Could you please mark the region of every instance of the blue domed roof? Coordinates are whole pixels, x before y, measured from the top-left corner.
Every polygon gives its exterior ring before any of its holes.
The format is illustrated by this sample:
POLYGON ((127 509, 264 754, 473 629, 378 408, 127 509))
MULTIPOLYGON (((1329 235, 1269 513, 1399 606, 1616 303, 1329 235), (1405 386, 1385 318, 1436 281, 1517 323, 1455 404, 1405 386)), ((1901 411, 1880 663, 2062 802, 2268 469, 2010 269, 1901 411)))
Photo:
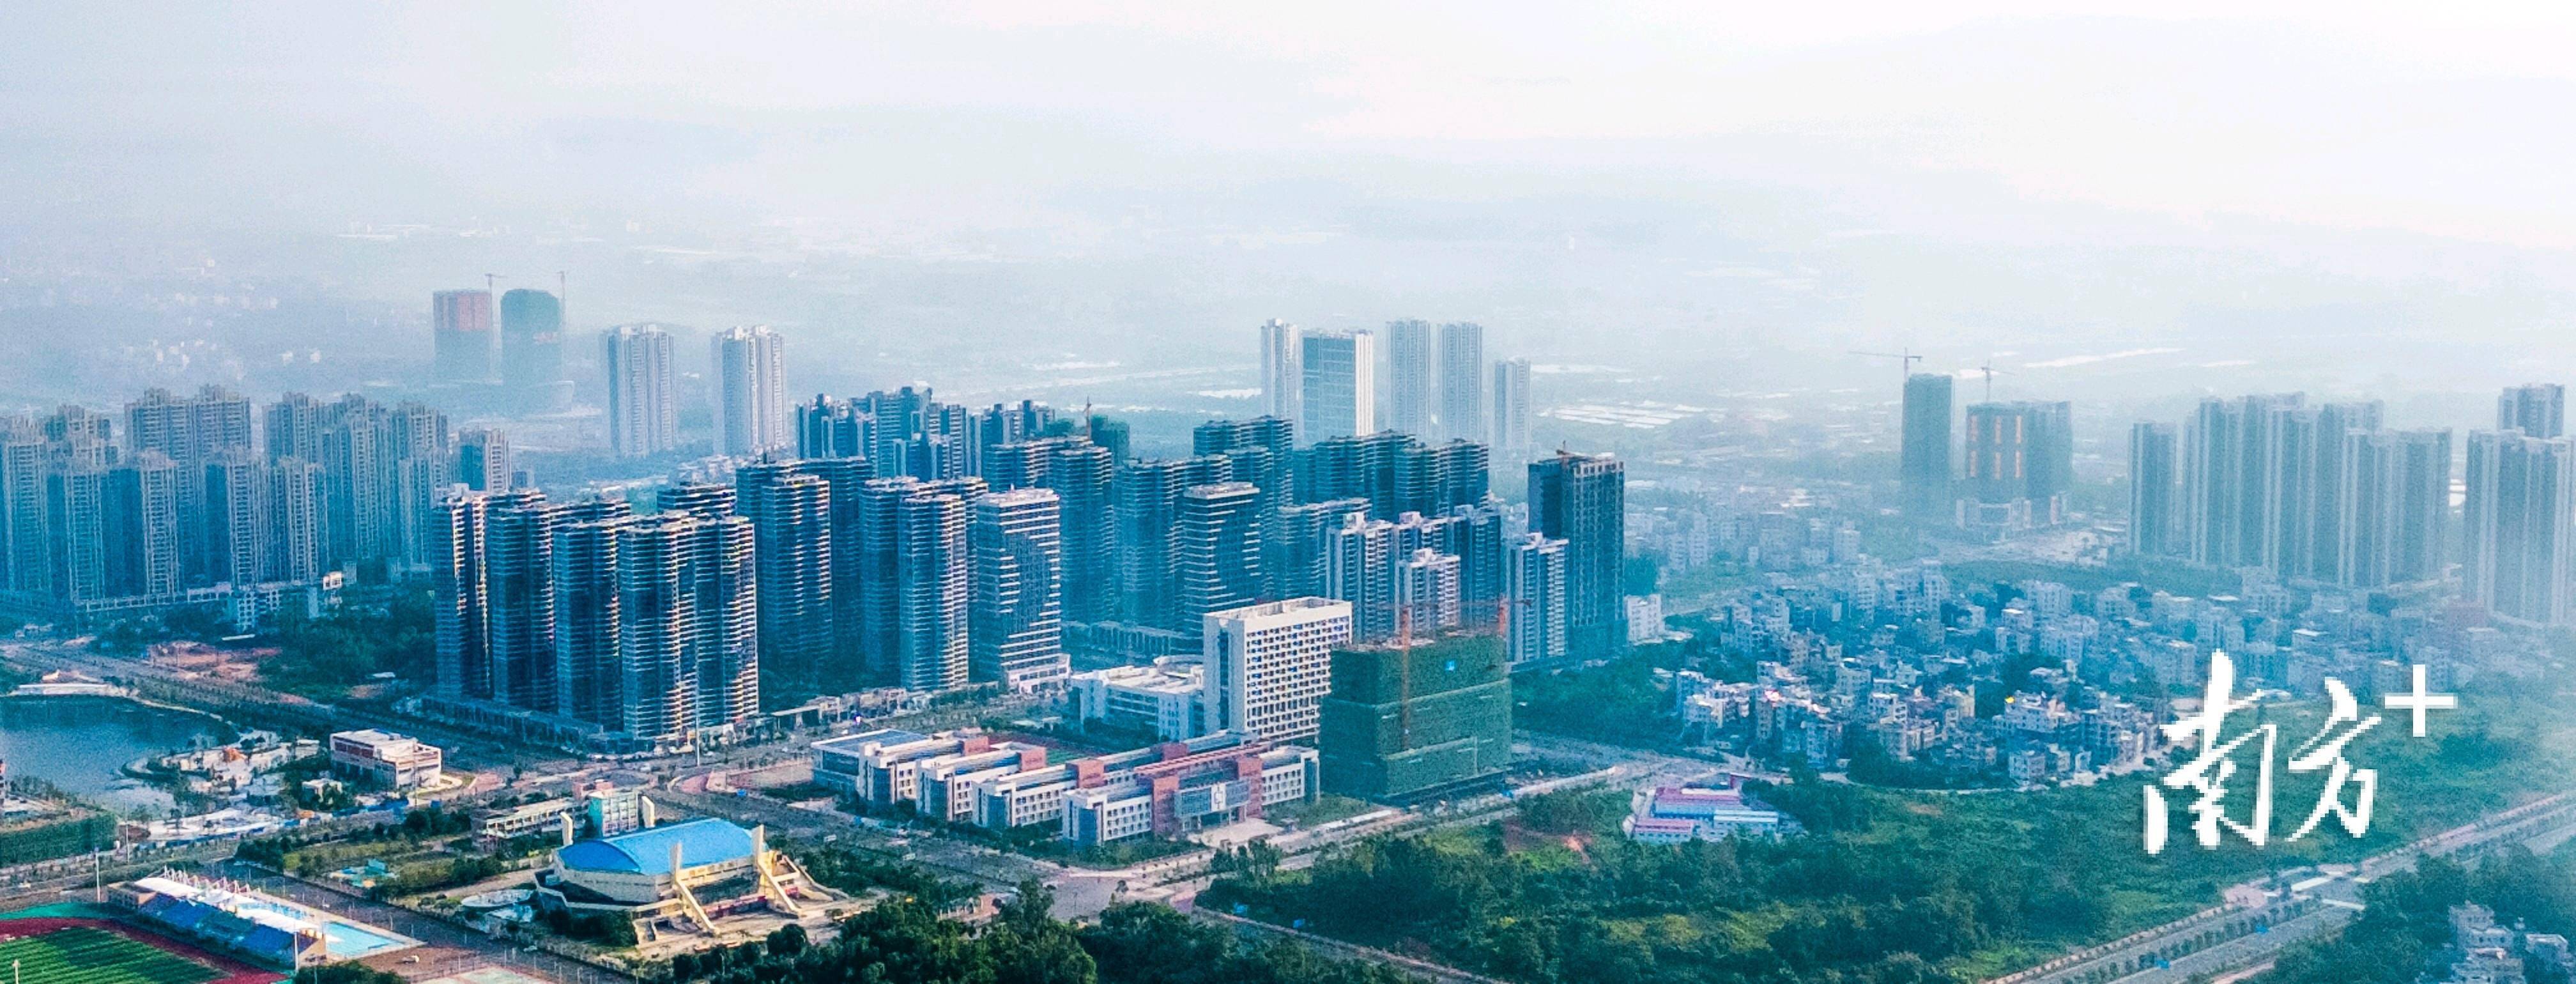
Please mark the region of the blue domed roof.
POLYGON ((600 839, 584 840, 560 849, 556 857, 563 866, 579 870, 629 872, 656 875, 670 874, 670 845, 680 844, 682 867, 691 868, 750 858, 754 848, 750 831, 720 818, 704 818, 673 824, 667 824, 600 839))

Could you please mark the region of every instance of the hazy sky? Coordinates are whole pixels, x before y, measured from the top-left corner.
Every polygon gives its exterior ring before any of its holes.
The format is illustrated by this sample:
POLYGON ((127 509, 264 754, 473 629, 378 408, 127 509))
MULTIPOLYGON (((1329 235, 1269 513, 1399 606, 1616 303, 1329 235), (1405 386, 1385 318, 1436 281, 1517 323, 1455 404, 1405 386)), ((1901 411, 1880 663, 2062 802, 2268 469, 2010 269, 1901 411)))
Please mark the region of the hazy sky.
MULTIPOLYGON (((1749 160, 1714 148, 1728 139, 1842 151, 1848 171, 1909 170, 1990 176, 2023 195, 2185 216, 2237 215, 2565 248, 2576 241, 2562 167, 2576 149, 2576 8, 2545 4, 2480 11, 2455 5, 2162 3, 2067 16, 2068 3, 1731 4, 1610 2, 1554 7, 1476 3, 1148 4, 1046 2, 961 4, 765 3, 713 14, 705 4, 510 4, 14 5, 0 73, 0 118, 15 141, 93 151, 203 148, 226 139, 346 138, 334 152, 271 163, 279 188, 332 165, 405 158, 431 175, 559 192, 581 168, 657 148, 667 126, 769 134, 750 144, 620 162, 704 194, 821 210, 837 168, 879 183, 847 197, 902 199, 951 187, 1120 183, 1193 173, 1205 160, 1276 154, 1294 163, 1343 155, 1555 173, 1653 168, 1681 175, 1794 177, 1814 162, 1749 160), (951 112, 950 126, 1048 138, 984 146, 957 132, 910 160, 899 143, 867 151, 788 121, 951 112), (531 151, 549 159, 509 167, 480 156, 531 151)), ((251 172, 258 155, 234 146, 217 163, 251 172)), ((132 161, 73 170, 131 175, 132 161)))
POLYGON ((2576 356, 2565 322, 2576 285, 2576 201, 2563 174, 2576 146, 2576 8, 2347 3, 2264 7, 2190 0, 2124 8, 2053 3, 1122 4, 484 4, 12 5, 0 44, 0 215, 0 245, 132 253, 163 233, 243 271, 267 241, 324 237, 267 258, 347 294, 400 305, 488 270, 583 271, 578 320, 761 321, 936 365, 1013 338, 1059 340, 1075 359, 1279 316, 1336 327, 1410 316, 1484 319, 1519 350, 1566 359, 1601 341, 1611 355, 1951 344, 1956 366, 2011 349, 2042 373, 2067 356, 2164 346, 2193 385, 2237 386, 2202 369, 2350 368, 2334 387, 2451 368, 2463 388, 2484 388, 2496 353, 2444 342, 2511 343, 2506 372, 2535 374, 2576 356), (385 222, 618 230, 609 240, 510 238, 381 249, 330 244, 330 233, 385 222), (2268 340, 2269 350, 2212 355, 2241 336, 2268 340), (701 254, 750 262, 675 266, 701 254))

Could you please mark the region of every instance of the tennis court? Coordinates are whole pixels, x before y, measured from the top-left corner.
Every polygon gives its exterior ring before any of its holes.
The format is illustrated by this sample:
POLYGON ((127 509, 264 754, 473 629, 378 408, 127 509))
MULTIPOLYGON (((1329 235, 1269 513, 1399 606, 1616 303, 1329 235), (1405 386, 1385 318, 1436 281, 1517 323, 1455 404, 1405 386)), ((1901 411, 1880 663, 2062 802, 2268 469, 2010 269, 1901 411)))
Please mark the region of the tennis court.
POLYGON ((0 974, 14 969, 18 984, 202 984, 226 976, 222 971, 113 932, 89 927, 73 927, 0 942, 0 974))

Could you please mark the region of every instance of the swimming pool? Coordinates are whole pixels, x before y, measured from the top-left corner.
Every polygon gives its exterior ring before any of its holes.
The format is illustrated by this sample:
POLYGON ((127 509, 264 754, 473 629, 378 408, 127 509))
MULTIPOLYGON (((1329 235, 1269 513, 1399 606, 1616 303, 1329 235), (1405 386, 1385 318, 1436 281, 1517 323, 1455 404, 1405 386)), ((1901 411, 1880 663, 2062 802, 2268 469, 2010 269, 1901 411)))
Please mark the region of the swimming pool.
POLYGON ((351 923, 332 920, 325 923, 326 949, 331 958, 354 959, 405 948, 416 945, 415 941, 393 936, 351 923))

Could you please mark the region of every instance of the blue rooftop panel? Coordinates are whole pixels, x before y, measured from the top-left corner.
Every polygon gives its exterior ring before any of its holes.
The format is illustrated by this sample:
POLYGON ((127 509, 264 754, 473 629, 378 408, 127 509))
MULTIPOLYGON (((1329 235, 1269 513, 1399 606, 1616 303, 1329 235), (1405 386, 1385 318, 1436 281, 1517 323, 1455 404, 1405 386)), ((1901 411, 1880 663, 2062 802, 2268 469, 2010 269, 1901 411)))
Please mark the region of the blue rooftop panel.
POLYGON ((658 875, 669 874, 671 844, 680 844, 683 866, 692 868, 750 857, 753 849, 750 831, 719 818, 703 818, 680 823, 662 825, 602 839, 585 840, 558 850, 558 858, 565 866, 582 870, 631 872, 658 875))
POLYGON ((203 904, 190 901, 184 901, 171 907, 161 915, 162 919, 173 927, 184 930, 192 929, 217 910, 203 904))

